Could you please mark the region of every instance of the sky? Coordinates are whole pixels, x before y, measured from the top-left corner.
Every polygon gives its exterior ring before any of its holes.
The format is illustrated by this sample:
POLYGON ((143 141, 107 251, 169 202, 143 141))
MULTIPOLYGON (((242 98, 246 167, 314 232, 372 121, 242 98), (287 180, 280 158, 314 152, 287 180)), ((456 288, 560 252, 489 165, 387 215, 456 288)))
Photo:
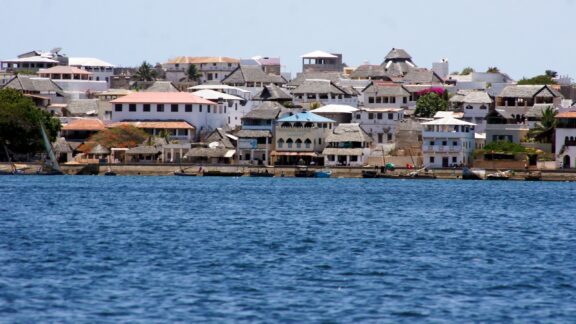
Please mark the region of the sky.
POLYGON ((137 66, 143 61, 161 63, 177 56, 227 56, 239 58, 249 58, 257 55, 281 58, 283 69, 293 75, 301 71, 300 55, 316 50, 343 54, 343 61, 350 67, 366 63, 380 64, 391 48, 404 48, 418 66, 430 68, 432 63, 447 57, 451 71, 459 71, 468 66, 480 72, 494 65, 516 79, 542 74, 547 69, 576 78, 576 48, 574 15, 576 11, 576 0, 488 0, 480 1, 458 0, 405 0, 401 1, 369 0, 344 1, 338 0, 228 0, 206 1, 164 0, 1 0, 0 7, 3 13, 0 19, 0 59, 10 59, 30 50, 50 50, 56 47, 63 48, 62 53, 72 57, 95 57, 119 66, 137 66))

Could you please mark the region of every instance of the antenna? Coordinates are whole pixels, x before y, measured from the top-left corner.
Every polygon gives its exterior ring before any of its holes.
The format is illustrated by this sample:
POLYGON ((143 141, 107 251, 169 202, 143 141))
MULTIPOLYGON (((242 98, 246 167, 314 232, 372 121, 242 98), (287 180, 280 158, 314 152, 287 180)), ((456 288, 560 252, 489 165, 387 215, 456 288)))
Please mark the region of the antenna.
POLYGON ((58 54, 62 49, 61 47, 57 47, 53 49, 49 52, 53 54, 58 54))

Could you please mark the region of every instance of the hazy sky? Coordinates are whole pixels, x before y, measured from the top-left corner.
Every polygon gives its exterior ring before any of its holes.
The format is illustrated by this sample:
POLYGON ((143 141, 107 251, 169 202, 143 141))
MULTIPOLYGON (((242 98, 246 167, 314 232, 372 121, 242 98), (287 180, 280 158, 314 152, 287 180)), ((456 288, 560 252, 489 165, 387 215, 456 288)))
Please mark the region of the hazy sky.
POLYGON ((294 74, 301 69, 300 55, 317 49, 342 53, 344 61, 350 66, 357 66, 366 61, 378 65, 392 47, 405 48, 419 67, 431 67, 431 63, 448 57, 451 72, 469 66, 484 72, 488 66, 496 66, 514 78, 539 74, 548 68, 576 78, 576 4, 574 0, 498 0, 468 1, 464 0, 436 1, 423 0, 383 1, 296 0, 284 1, 262 0, 245 1, 235 0, 197 1, 163 0, 2 0, 0 4, 2 37, 0 41, 0 59, 9 59, 29 50, 48 50, 60 46, 68 56, 96 57, 119 66, 136 66, 144 60, 154 63, 163 62, 175 56, 225 56, 248 58, 256 55, 281 57, 285 69, 294 74))

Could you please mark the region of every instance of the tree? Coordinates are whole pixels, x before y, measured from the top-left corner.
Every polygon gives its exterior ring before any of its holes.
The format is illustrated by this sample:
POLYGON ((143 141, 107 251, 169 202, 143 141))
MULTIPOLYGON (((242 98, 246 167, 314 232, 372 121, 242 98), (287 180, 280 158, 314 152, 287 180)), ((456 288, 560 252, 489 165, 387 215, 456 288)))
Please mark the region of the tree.
POLYGON ((557 72, 551 70, 547 70, 546 69, 545 74, 535 76, 531 78, 523 78, 516 83, 519 85, 538 85, 557 84, 557 83, 553 78, 557 77, 557 72))
POLYGON ((139 81, 154 81, 157 77, 157 72, 152 66, 152 65, 145 61, 144 61, 137 70, 134 75, 134 78, 139 81))
MULTIPOLYGON (((54 142, 61 126, 59 120, 55 119, 47 112, 36 107, 33 101, 28 97, 13 89, 8 88, 0 90, 0 146, 6 146, 11 151, 24 154, 41 152, 46 150, 41 135, 40 124, 43 124, 45 128, 50 141, 54 142)), ((0 147, 0 151, 5 151, 0 147)))
POLYGON ((420 117, 429 118, 433 117, 437 111, 443 111, 447 110, 448 105, 448 101, 441 96, 434 92, 429 93, 422 96, 417 100, 415 114, 420 117))
POLYGON ((99 144, 107 148, 130 148, 135 147, 146 140, 148 136, 148 134, 142 130, 131 125, 123 125, 106 129, 91 136, 87 142, 91 144, 86 144, 86 149, 89 150, 96 145, 99 144))
POLYGON ((474 69, 470 67, 465 67, 467 68, 464 68, 460 74, 461 75, 468 75, 475 71, 474 69))
POLYGON ((540 142, 547 143, 553 143, 553 139, 557 122, 556 116, 558 112, 557 110, 550 106, 547 106, 542 112, 542 117, 540 121, 535 128, 529 130, 528 136, 540 142))
POLYGON ((198 70, 195 64, 190 64, 186 72, 188 80, 197 81, 201 76, 202 75, 198 70))
POLYGON ((500 71, 498 67, 489 67, 486 72, 489 73, 500 73, 500 71))

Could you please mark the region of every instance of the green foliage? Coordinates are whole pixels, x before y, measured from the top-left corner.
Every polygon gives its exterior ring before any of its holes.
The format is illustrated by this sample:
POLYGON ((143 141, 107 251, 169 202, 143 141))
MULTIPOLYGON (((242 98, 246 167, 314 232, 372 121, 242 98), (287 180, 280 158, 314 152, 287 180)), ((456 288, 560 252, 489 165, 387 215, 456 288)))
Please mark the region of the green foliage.
POLYGON ((138 80, 139 81, 153 81, 157 78, 158 74, 156 70, 152 67, 152 65, 145 61, 144 61, 137 70, 134 75, 134 79, 138 80))
POLYGON ((188 79, 190 80, 197 81, 201 76, 202 75, 198 70, 195 64, 190 64, 186 72, 187 76, 188 79))
POLYGON ((470 67, 465 67, 467 68, 464 68, 460 74, 461 75, 468 75, 475 71, 474 69, 470 67))
POLYGON ((122 125, 120 126, 106 129, 99 132, 90 137, 89 142, 101 145, 108 148, 131 148, 137 146, 148 138, 148 134, 140 129, 130 125, 122 125))
POLYGON ((321 107, 322 106, 320 102, 312 102, 310 105, 310 110, 313 110, 321 107))
POLYGON ((519 144, 508 141, 495 141, 485 145, 483 149, 484 152, 505 153, 522 153, 526 151, 525 147, 519 144))
POLYGON ((415 115, 420 117, 429 118, 433 117, 438 111, 443 111, 447 110, 448 106, 448 101, 443 96, 439 96, 438 94, 432 92, 427 94, 420 97, 417 102, 416 105, 415 115))
POLYGON ((523 78, 516 83, 519 85, 540 85, 557 84, 557 82, 553 79, 557 74, 555 71, 547 70, 544 75, 541 75, 535 76, 531 78, 523 78))
POLYGON ((489 73, 500 73, 500 69, 499 71, 498 67, 489 67, 486 72, 489 73))
POLYGON ((45 127, 48 136, 51 141, 55 141, 58 132, 61 126, 59 121, 51 116, 49 113, 36 107, 33 101, 16 90, 7 88, 0 90, 0 145, 5 145, 12 151, 20 153, 33 153, 40 152, 45 150, 41 135, 40 126, 41 122, 45 127))
POLYGON ((549 106, 542 111, 542 117, 540 121, 535 128, 529 130, 528 136, 536 141, 544 143, 552 143, 555 132, 557 121, 556 116, 558 112, 553 107, 549 106))

